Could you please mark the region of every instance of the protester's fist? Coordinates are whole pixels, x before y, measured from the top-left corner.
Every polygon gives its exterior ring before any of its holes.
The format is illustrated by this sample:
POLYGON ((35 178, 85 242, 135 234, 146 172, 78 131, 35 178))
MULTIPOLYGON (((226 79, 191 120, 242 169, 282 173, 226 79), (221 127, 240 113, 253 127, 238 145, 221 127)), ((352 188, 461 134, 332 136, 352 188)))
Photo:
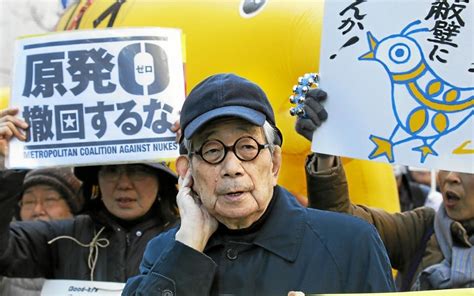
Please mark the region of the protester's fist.
POLYGON ((298 116, 295 126, 295 130, 301 135, 310 141, 312 141, 312 137, 314 132, 321 124, 321 123, 327 119, 328 115, 322 104, 322 103, 327 97, 327 93, 319 88, 311 89, 306 94, 303 108, 304 110, 304 116, 298 116))
POLYGON ((19 111, 18 108, 8 108, 6 109, 0 110, 0 154, 6 156, 7 152, 8 141, 13 137, 15 137, 22 141, 26 141, 26 136, 24 130, 29 126, 26 122, 16 117, 19 111))

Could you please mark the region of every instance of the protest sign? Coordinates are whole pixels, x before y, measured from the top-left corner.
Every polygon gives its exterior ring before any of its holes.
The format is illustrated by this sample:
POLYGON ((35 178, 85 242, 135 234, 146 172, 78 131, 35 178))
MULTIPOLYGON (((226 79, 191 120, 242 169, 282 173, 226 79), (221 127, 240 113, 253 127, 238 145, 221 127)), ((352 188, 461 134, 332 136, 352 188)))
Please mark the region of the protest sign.
POLYGON ((312 150, 323 153, 422 167, 474 173, 474 126, 473 122, 474 106, 474 4, 467 1, 378 1, 342 0, 325 2, 325 7, 320 65, 320 87, 326 90, 329 95, 326 106, 330 118, 315 133, 312 150))
POLYGON ((177 119, 185 96, 185 86, 183 68, 182 32, 177 29, 153 28, 131 28, 129 29, 81 30, 21 39, 17 41, 11 100, 10 105, 20 108, 19 115, 29 124, 26 143, 14 139, 10 142, 7 166, 11 168, 32 168, 62 165, 78 165, 135 162, 163 160, 176 157, 179 153, 174 134, 169 129, 177 119))

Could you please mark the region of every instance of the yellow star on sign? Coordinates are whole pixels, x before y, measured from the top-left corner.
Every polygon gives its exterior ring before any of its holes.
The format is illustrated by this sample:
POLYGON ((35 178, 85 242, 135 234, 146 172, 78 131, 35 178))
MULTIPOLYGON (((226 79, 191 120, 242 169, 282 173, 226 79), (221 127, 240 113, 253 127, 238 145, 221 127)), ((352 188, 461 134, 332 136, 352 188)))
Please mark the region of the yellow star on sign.
POLYGON ((376 145, 376 147, 371 153, 368 158, 372 159, 378 157, 382 155, 385 155, 389 161, 389 162, 393 162, 394 161, 393 156, 393 144, 390 140, 379 137, 372 135, 371 135, 369 139, 376 145))
POLYGON ((412 150, 414 151, 418 151, 422 153, 421 163, 422 161, 422 164, 425 160, 427 156, 431 154, 431 155, 438 156, 438 155, 430 146, 426 145, 421 145, 421 146, 413 148, 412 150))

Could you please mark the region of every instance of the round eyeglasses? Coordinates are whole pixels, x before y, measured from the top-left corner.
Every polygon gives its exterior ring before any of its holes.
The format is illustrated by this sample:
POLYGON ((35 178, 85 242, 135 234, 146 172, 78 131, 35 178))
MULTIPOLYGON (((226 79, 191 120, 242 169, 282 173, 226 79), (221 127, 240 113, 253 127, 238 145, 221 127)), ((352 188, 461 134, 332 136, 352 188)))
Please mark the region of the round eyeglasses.
POLYGON ((206 162, 213 165, 221 163, 225 158, 228 151, 232 151, 240 161, 250 161, 255 159, 259 154, 261 150, 270 147, 270 144, 259 144, 254 138, 247 136, 237 139, 233 145, 229 146, 223 145, 225 144, 218 140, 209 140, 204 143, 199 150, 197 150, 192 153, 198 155, 206 162))

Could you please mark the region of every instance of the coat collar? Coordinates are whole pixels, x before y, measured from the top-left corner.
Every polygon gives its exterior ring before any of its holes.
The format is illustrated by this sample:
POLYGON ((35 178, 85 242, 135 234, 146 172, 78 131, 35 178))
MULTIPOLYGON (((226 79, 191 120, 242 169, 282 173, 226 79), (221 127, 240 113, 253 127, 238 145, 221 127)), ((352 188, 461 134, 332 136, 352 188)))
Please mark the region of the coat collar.
POLYGON ((469 235, 468 232, 465 227, 465 223, 461 223, 458 221, 453 221, 450 228, 453 238, 464 247, 468 248, 473 247, 473 243, 470 241, 473 241, 474 236, 473 234, 469 235))
POLYGON ((145 217, 138 218, 141 220, 133 224, 127 225, 123 225, 119 223, 119 219, 114 217, 112 214, 105 209, 104 205, 101 209, 96 209, 92 212, 89 215, 95 223, 105 227, 110 228, 115 230, 119 228, 123 229, 127 232, 135 232, 136 230, 140 230, 145 231, 151 228, 154 228, 158 226, 165 227, 170 226, 162 222, 164 221, 157 215, 147 213, 145 217))
MULTIPOLYGON (((295 261, 302 243, 304 231, 304 225, 305 209, 299 204, 294 196, 280 186, 276 186, 272 197, 275 203, 270 212, 266 220, 259 230, 254 239, 253 244, 260 247, 281 257, 286 260, 291 262, 295 261)), ((224 243, 221 236, 218 234, 211 237, 205 249, 205 251, 224 243)))

